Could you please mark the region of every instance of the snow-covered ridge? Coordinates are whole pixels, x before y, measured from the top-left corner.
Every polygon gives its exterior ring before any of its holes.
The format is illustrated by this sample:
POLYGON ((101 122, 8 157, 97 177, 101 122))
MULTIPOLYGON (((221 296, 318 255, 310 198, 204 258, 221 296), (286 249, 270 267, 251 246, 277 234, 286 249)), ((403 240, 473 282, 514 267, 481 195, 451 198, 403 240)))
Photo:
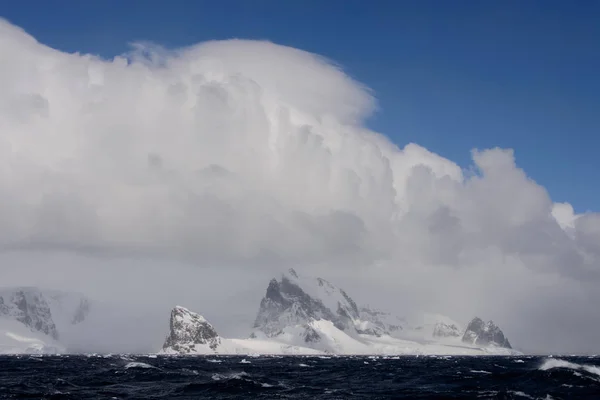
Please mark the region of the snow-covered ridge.
POLYGON ((176 306, 171 313, 169 334, 160 353, 165 354, 319 354, 319 351, 309 348, 287 344, 272 340, 248 339, 229 339, 220 337, 215 329, 204 317, 181 306, 176 306))
MULTIPOLYGON (((437 354, 474 355, 481 354, 516 354, 500 329, 491 321, 486 323, 476 317, 464 331, 459 324, 446 316, 434 314, 418 314, 409 318, 399 317, 384 311, 358 305, 347 292, 324 279, 302 276, 290 269, 278 279, 271 279, 259 307, 252 335, 245 339, 223 338, 212 324, 200 315, 181 306, 172 308, 169 323, 169 332, 160 352, 166 354, 392 354, 396 355, 437 354)), ((49 353, 89 351, 99 339, 110 335, 116 343, 136 343, 142 329, 140 315, 129 311, 120 303, 116 314, 114 308, 103 309, 99 303, 92 303, 83 295, 33 288, 10 288, 0 290, 0 353, 49 353)), ((164 328, 153 326, 148 332, 156 332, 157 340, 164 328)))
MULTIPOLYGON (((471 334, 472 330, 465 333, 457 322, 445 316, 433 314, 423 314, 418 318, 410 320, 398 317, 386 312, 366 307, 359 308, 356 303, 344 290, 321 278, 303 277, 292 269, 269 282, 264 298, 261 300, 252 335, 249 339, 226 339, 219 337, 215 330, 203 317, 179 306, 173 309, 171 317, 171 332, 163 348, 165 354, 242 354, 251 353, 312 354, 316 353, 331 354, 394 354, 399 355, 422 354, 443 354, 466 355, 489 354, 519 354, 502 343, 493 340, 483 341, 486 334, 478 332, 479 340, 470 341, 463 338, 471 334), (174 316, 178 316, 179 325, 174 326, 174 316)), ((494 325, 494 329, 483 330, 497 336, 501 331, 494 325)))
POLYGON ((174 315, 181 315, 179 327, 171 324, 172 329, 160 353, 177 355, 208 354, 295 354, 300 355, 323 354, 354 355, 431 355, 435 354, 446 355, 486 355, 495 354, 503 355, 520 354, 509 349, 494 347, 479 347, 460 344, 460 340, 454 343, 424 343, 396 338, 386 335, 353 334, 339 329, 329 320, 312 320, 305 324, 285 327, 279 335, 271 337, 259 334, 247 339, 228 339, 219 336, 210 323, 198 314, 179 306, 172 311, 171 322, 174 315), (312 337, 307 337, 307 332, 311 333, 312 337))
POLYGON ((280 279, 272 279, 269 284, 265 295, 260 304, 259 311, 254 324, 254 328, 268 337, 279 335, 286 327, 305 324, 313 320, 330 320, 339 330, 349 330, 356 329, 356 324, 360 319, 358 307, 354 301, 343 291, 324 279, 304 277, 298 275, 295 270, 291 269, 282 275, 280 279))

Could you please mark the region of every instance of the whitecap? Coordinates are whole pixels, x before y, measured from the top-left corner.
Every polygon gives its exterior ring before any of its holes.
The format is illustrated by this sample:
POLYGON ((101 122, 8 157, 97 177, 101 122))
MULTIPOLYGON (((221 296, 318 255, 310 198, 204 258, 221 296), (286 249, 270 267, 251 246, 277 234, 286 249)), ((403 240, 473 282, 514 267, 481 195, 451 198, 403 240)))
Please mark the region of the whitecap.
POLYGON ((551 369, 558 368, 570 369, 574 371, 584 371, 588 373, 593 374, 600 377, 600 367, 594 365, 580 364, 575 363, 560 359, 554 358, 550 358, 545 360, 543 364, 539 368, 539 370, 546 371, 551 369))
POLYGON ((238 372, 226 374, 221 374, 217 373, 212 375, 211 378, 212 379, 216 381, 226 380, 237 379, 242 379, 245 377, 249 377, 250 375, 245 372, 241 371, 243 372, 238 372))
POLYGON ((140 362, 128 362, 124 367, 125 369, 134 368, 144 368, 142 369, 157 368, 149 364, 140 362))
POLYGON ((534 397, 529 395, 528 394, 521 391, 509 391, 509 393, 514 394, 516 396, 524 397, 525 398, 530 399, 534 399, 534 397))
POLYGON ((247 359, 242 359, 240 362, 240 363, 245 364, 249 364, 252 362, 245 360, 247 359))
POLYGON ((470 370, 471 373, 488 374, 492 374, 491 372, 482 370, 470 370))
POLYGON ((198 375, 199 374, 198 371, 191 369, 183 368, 182 371, 185 372, 190 373, 194 375, 198 375))

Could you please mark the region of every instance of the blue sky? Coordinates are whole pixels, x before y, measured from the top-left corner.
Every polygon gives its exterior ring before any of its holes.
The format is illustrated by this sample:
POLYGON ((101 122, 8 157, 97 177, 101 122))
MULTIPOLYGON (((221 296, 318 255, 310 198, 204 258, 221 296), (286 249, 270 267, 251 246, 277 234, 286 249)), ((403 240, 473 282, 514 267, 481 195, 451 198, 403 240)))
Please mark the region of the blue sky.
POLYGON ((400 146, 414 141, 464 166, 469 166, 471 148, 513 147, 519 165, 536 181, 546 187, 555 201, 570 201, 578 212, 599 210, 600 134, 600 1, 511 1, 493 2, 471 1, 333 0, 273 1, 269 0, 169 1, 140 0, 66 1, 0 0, 0 16, 23 28, 42 42, 60 50, 86 52, 112 57, 127 50, 129 42, 148 39, 171 48, 207 40, 234 38, 266 39, 324 55, 340 63, 350 75, 374 89, 380 109, 368 122, 370 127, 387 135, 400 146))

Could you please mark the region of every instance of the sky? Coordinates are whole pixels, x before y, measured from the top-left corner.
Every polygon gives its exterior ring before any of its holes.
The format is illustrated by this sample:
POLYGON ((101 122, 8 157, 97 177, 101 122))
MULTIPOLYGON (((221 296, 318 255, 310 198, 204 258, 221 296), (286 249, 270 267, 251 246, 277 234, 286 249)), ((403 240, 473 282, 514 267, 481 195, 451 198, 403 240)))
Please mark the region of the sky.
POLYGON ((174 48, 209 40, 238 38, 267 40, 323 55, 340 64, 351 75, 374 90, 380 110, 367 121, 372 129, 384 133, 399 145, 415 142, 464 166, 469 166, 471 148, 509 147, 514 149, 519 162, 535 180, 543 184, 557 201, 569 201, 578 212, 597 211, 600 203, 600 188, 588 183, 595 179, 600 166, 596 151, 600 144, 600 77, 600 50, 598 46, 600 5, 594 1, 505 1, 500 3, 469 1, 422 1, 416 2, 381 0, 374 3, 357 0, 302 1, 298 2, 267 0, 173 1, 167 6, 156 0, 86 2, 62 0, 52 2, 0 0, 0 14, 26 30, 43 43, 64 51, 89 53, 112 57, 128 50, 129 42, 141 40, 150 41, 174 48))
POLYGON ((370 302, 394 312, 435 311, 465 323, 475 315, 496 321, 517 348, 541 352, 597 352, 600 321, 596 305, 600 299, 600 216, 598 212, 597 159, 599 56, 592 39, 599 36, 595 3, 503 2, 502 6, 472 2, 375 2, 217 2, 95 2, 0 2, 0 87, 0 279, 4 285, 32 285, 81 291, 95 298, 135 306, 144 314, 165 315, 177 303, 200 312, 227 334, 237 334, 251 324, 269 279, 288 268, 324 277, 345 288, 360 303, 370 302))

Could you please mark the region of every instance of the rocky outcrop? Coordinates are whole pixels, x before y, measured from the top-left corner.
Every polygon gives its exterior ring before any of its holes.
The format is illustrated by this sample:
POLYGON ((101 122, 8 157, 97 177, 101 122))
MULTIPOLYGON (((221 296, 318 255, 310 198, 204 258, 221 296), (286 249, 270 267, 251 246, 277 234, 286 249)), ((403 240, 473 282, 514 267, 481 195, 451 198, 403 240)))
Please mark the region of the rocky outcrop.
POLYGON ((163 351, 172 352, 182 354, 197 352, 198 347, 207 347, 214 351, 221 343, 221 339, 211 324, 202 316, 180 306, 176 306, 171 312, 170 323, 170 332, 163 346, 163 351))
POLYGON ((481 346, 496 346, 510 349, 512 348, 508 340, 498 326, 493 323, 493 321, 484 322, 481 318, 475 317, 468 325, 463 336, 462 341, 465 343, 481 346))
POLYGON ((398 317, 391 314, 391 313, 367 307, 361 307, 360 312, 360 317, 361 321, 369 323, 370 327, 363 329, 364 333, 371 334, 378 336, 382 334, 393 335, 404 330, 405 329, 406 321, 398 317))
POLYGON ((78 324, 84 321, 89 313, 90 312, 90 308, 91 306, 89 300, 88 300, 84 298, 80 300, 79 304, 76 309, 72 319, 71 318, 71 323, 74 325, 78 324))
POLYGON ((434 327, 433 333, 433 337, 440 338, 444 338, 459 337, 461 333, 459 327, 455 324, 448 323, 442 322, 437 322, 434 327))
MULTIPOLYGON (((302 326, 313 320, 327 320, 332 322, 338 329, 346 331, 356 329, 354 322, 359 320, 359 311, 355 302, 342 290, 322 278, 305 278, 298 275, 295 270, 291 269, 283 275, 280 280, 272 279, 269 283, 264 297, 261 301, 259 309, 253 328, 263 333, 268 337, 274 337, 278 335, 288 326, 302 326)), ((315 340, 315 332, 307 332, 306 341, 315 340)))
POLYGON ((0 294, 0 316, 7 317, 15 319, 28 327, 33 331, 42 333, 48 335, 54 339, 58 339, 59 335, 52 317, 51 309, 43 294, 34 289, 22 288, 0 294))

